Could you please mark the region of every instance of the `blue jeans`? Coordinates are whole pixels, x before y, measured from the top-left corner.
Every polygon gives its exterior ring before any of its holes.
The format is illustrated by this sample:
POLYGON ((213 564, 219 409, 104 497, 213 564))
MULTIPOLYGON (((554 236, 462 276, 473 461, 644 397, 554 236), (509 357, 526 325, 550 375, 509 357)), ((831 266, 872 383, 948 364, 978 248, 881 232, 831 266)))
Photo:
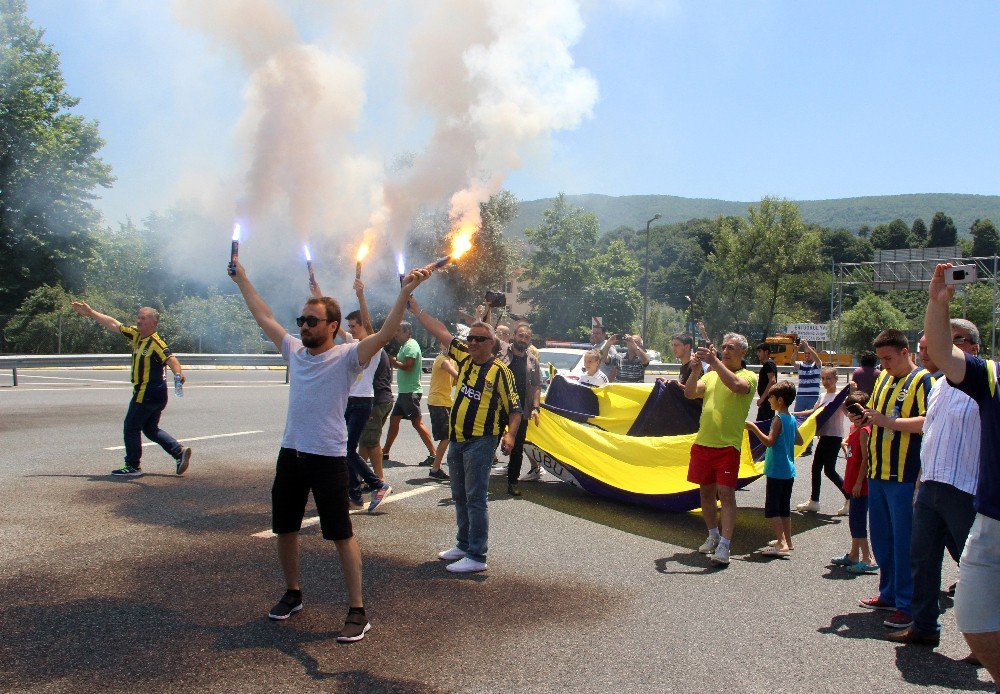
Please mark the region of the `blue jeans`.
POLYGON ((920 484, 913 510, 912 540, 910 553, 914 589, 913 600, 913 614, 915 627, 923 632, 934 633, 941 631, 938 619, 940 612, 939 597, 943 556, 946 545, 952 544, 962 551, 975 518, 974 497, 948 484, 932 481, 920 484))
POLYGON ((873 553, 880 568, 879 595, 882 600, 895 605, 896 609, 908 615, 912 615, 913 579, 910 559, 911 535, 913 520, 913 499, 915 483, 875 479, 868 479, 870 540, 873 553))
POLYGON ((499 440, 499 436, 481 436, 462 442, 452 441, 448 449, 448 460, 452 498, 455 504, 457 524, 457 548, 465 552, 467 557, 478 562, 486 562, 489 523, 488 518, 487 503, 490 469, 499 440))
POLYGON ((133 399, 130 403, 124 421, 125 464, 139 469, 142 453, 141 438, 142 434, 159 445, 175 459, 181 454, 182 447, 170 434, 159 428, 159 422, 162 411, 166 406, 166 402, 157 404, 143 403, 138 403, 133 399))
POLYGON ((382 483, 362 457, 357 452, 359 442, 372 409, 373 398, 350 397, 345 412, 345 418, 348 438, 347 443, 347 462, 350 480, 349 497, 357 502, 360 498, 360 486, 363 481, 374 489, 380 488, 382 483))

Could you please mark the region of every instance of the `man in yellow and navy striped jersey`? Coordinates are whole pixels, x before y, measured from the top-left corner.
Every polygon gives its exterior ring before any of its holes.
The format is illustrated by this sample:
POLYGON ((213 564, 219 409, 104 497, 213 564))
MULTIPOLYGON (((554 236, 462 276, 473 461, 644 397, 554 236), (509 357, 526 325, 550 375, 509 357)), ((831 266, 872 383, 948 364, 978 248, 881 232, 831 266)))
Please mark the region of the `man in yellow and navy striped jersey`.
POLYGON ((872 343, 884 369, 877 379, 863 419, 872 426, 869 442, 869 518, 872 549, 880 568, 879 596, 859 601, 863 607, 892 612, 882 623, 891 628, 904 629, 912 624, 913 581, 910 558, 914 493, 920 470, 922 434, 933 378, 927 370, 917 367, 909 350, 907 337, 901 331, 890 329, 880 333, 872 343))
POLYGON ((438 554, 439 558, 451 561, 446 568, 453 573, 468 573, 486 570, 488 527, 487 499, 490 469, 498 440, 502 434, 501 449, 506 455, 512 451, 521 419, 521 408, 512 371, 493 354, 496 337, 492 326, 482 321, 471 324, 467 340, 456 339, 441 322, 421 310, 419 304, 411 297, 409 308, 427 331, 443 343, 450 345, 449 355, 458 365, 458 386, 451 412, 451 444, 448 450, 448 459, 452 497, 455 503, 458 532, 455 546, 438 554))
POLYGON ((131 377, 133 393, 124 422, 125 463, 123 467, 112 471, 112 475, 137 477, 143 474, 140 464, 142 451, 141 434, 158 444, 174 458, 176 474, 181 475, 188 469, 192 448, 183 446, 167 432, 159 428, 160 416, 167 403, 167 386, 164 380, 164 366, 169 367, 184 383, 185 379, 180 363, 157 333, 159 314, 155 309, 148 307, 139 308, 134 326, 125 326, 115 319, 92 309, 85 301, 72 302, 73 309, 81 315, 91 318, 104 327, 125 337, 132 344, 131 377))

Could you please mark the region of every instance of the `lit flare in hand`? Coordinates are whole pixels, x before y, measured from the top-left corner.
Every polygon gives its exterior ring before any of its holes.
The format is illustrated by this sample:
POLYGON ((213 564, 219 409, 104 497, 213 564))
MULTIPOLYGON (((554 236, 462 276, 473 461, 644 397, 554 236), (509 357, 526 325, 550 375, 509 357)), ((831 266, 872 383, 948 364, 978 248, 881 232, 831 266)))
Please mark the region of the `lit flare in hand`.
POLYGON ((236 263, 238 258, 239 244, 239 239, 241 231, 240 224, 238 223, 234 223, 231 245, 231 259, 228 266, 228 273, 231 275, 235 275, 236 269, 236 263))
POLYGON ((310 287, 316 287, 317 285, 314 273, 314 269, 311 254, 308 245, 303 245, 304 253, 306 261, 310 287))
POLYGON ((367 243, 362 243, 356 255, 356 280, 361 278, 362 262, 368 253, 369 247, 367 243))
POLYGON ((457 231, 453 234, 451 253, 438 259, 429 265, 425 268, 432 271, 444 267, 450 263, 457 260, 472 248, 472 237, 477 229, 471 224, 466 223, 460 226, 457 231))

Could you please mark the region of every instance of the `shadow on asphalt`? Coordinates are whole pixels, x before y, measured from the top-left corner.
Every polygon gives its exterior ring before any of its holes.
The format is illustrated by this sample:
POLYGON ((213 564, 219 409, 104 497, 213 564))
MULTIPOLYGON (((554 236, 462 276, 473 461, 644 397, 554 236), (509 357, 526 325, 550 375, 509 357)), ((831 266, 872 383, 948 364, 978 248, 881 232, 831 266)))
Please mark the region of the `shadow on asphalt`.
POLYGON ((979 680, 979 671, 975 666, 947 657, 927 647, 911 645, 901 645, 896 648, 896 665, 904 680, 909 683, 927 687, 935 686, 953 690, 996 692, 996 684, 979 680))
POLYGON ((5 576, 0 582, 0 618, 6 629, 0 647, 0 679, 4 690, 53 686, 65 691, 313 690, 320 681, 324 690, 374 692, 438 692, 461 688, 463 668, 470 662, 493 662, 498 640, 546 625, 583 631, 597 629, 609 613, 622 608, 625 598, 569 576, 563 583, 539 582, 514 575, 452 576, 439 561, 413 563, 377 553, 377 542, 365 549, 365 597, 373 631, 360 644, 337 644, 334 640, 346 614, 347 598, 334 545, 312 537, 303 537, 302 578, 305 608, 286 622, 271 622, 265 613, 283 591, 273 545, 232 532, 168 542, 154 548, 125 540, 116 546, 96 545, 75 564, 5 576), (438 648, 442 635, 462 649, 438 648), (448 686, 423 685, 444 680, 448 686))
MULTIPOLYGON (((995 685, 980 680, 977 668, 961 661, 952 659, 925 646, 909 645, 899 645, 896 649, 896 665, 904 680, 909 683, 927 687, 935 686, 953 690, 976 691, 995 691, 995 685)), ((867 611, 834 616, 829 626, 818 629, 818 633, 835 635, 845 638, 883 640, 891 630, 883 626, 882 620, 887 613, 879 611, 867 611)))
MULTIPOLYGON (((600 498, 571 485, 558 482, 521 483, 519 487, 523 495, 520 499, 536 503, 550 509, 635 535, 695 550, 704 540, 707 531, 699 510, 686 513, 666 513, 643 507, 600 498)), ((766 545, 773 537, 769 522, 763 516, 763 508, 749 506, 739 508, 732 548, 734 554, 749 555, 755 550, 766 545)), ((798 535, 819 527, 838 522, 819 514, 792 514, 792 535, 798 535)), ((500 498, 510 498, 501 492, 500 498)))

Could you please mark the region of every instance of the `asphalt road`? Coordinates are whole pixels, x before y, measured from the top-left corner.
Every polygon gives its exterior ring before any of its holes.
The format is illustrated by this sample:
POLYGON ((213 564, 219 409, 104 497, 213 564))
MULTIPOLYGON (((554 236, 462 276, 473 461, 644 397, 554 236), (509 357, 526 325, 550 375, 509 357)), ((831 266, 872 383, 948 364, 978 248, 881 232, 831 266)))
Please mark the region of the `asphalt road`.
MULTIPOLYGON (((753 553, 771 538, 762 514, 763 481, 738 494, 740 510, 732 565, 720 571, 694 551, 706 534, 698 513, 666 515, 602 500, 545 476, 542 482, 522 484, 523 498, 507 498, 505 478, 495 477, 490 496, 490 570, 468 578, 449 575, 435 554, 454 543, 454 520, 448 488, 430 481, 416 464, 425 455, 413 431, 405 425, 392 455, 406 464, 385 469, 398 497, 376 514, 353 517, 364 556, 365 597, 373 628, 364 642, 344 646, 333 641, 346 613, 346 597, 334 548, 313 527, 303 531, 303 575, 306 609, 280 625, 265 616, 283 590, 272 539, 254 536, 269 529, 269 489, 287 400, 282 371, 191 370, 184 399, 172 399, 161 424, 180 439, 197 438, 189 474, 177 479, 170 458, 156 447, 144 448, 144 478, 115 480, 106 474, 121 463, 120 428, 129 392, 125 370, 21 371, 21 387, 0 386, 0 689, 7 691, 341 691, 458 692, 557 691, 994 691, 986 672, 957 661, 968 652, 948 610, 938 650, 886 642, 879 617, 857 606, 857 600, 877 593, 876 576, 854 577, 828 564, 849 546, 846 520, 826 513, 794 516, 795 558, 767 560, 753 553)), ((808 459, 800 459, 794 501, 807 496, 808 459)), ((841 505, 834 488, 824 481, 823 508, 831 513, 841 505)), ((956 580, 955 566, 946 560, 944 582, 956 580)))

